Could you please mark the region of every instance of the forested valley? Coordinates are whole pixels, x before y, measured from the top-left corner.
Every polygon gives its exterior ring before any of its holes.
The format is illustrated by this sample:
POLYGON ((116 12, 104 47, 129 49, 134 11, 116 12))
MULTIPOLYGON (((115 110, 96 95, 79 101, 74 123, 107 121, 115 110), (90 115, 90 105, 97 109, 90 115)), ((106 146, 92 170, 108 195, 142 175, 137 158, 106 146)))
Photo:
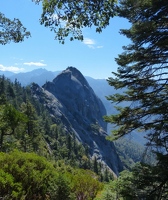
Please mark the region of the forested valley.
MULTIPOLYGON (((115 198, 117 194, 115 191, 111 191, 109 188, 116 178, 110 169, 103 166, 96 158, 92 159, 90 156, 88 147, 77 141, 75 135, 70 133, 66 133, 62 124, 56 124, 45 106, 33 97, 32 90, 33 84, 23 87, 16 79, 13 83, 2 75, 0 78, 0 148, 1 151, 0 156, 1 176, 0 183, 0 195, 5 199, 82 199, 102 199, 115 198)), ((130 146, 130 141, 123 139, 122 143, 117 142, 118 152, 123 158, 123 164, 126 169, 130 169, 136 162, 141 160, 143 149, 137 147, 136 145, 130 146), (136 149, 135 155, 131 152, 136 149)))
MULTIPOLYGON (((92 159, 89 154, 89 150, 87 146, 77 141, 75 135, 71 133, 67 134, 64 130, 64 126, 60 123, 56 124, 46 107, 35 98, 33 97, 32 90, 34 83, 24 87, 16 80, 13 82, 1 75, 0 80, 0 122, 1 137, 0 144, 1 152, 0 154, 1 166, 0 193, 2 198, 9 199, 83 199, 105 199, 121 199, 122 195, 127 195, 132 187, 132 184, 128 183, 128 187, 124 194, 122 188, 132 175, 130 171, 135 165, 135 163, 146 159, 146 162, 150 160, 149 157, 142 156, 144 152, 144 149, 128 139, 124 138, 119 140, 115 143, 116 148, 124 167, 127 170, 123 172, 118 180, 109 168, 105 168, 96 158, 92 159)), ((151 161, 155 160, 151 157, 151 161)))
POLYGON ((0 148, 2 153, 0 153, 1 166, 0 195, 5 199, 81 199, 92 199, 96 196, 97 192, 101 190, 104 182, 108 182, 114 178, 112 173, 107 169, 102 169, 101 163, 91 159, 88 154, 88 149, 76 140, 75 135, 67 134, 64 131, 61 125, 53 123, 50 115, 43 105, 33 98, 31 92, 31 85, 23 88, 17 80, 13 83, 11 82, 3 76, 0 79, 0 124, 0 148))
MULTIPOLYGON (((121 0, 117 2, 112 0, 98 1, 91 0, 79 1, 31 0, 37 4, 42 3, 42 12, 40 23, 54 32, 56 38, 61 44, 65 44, 65 38, 69 37, 70 41, 77 40, 83 40, 83 27, 94 27, 99 34, 110 24, 110 19, 116 16, 127 19, 130 24, 130 29, 120 29, 120 33, 129 39, 130 43, 123 47, 123 52, 115 59, 118 66, 117 72, 113 72, 111 77, 107 80, 110 86, 116 88, 116 94, 106 97, 110 102, 115 104, 117 113, 103 117, 105 121, 116 126, 108 140, 116 140, 116 146, 126 169, 117 177, 95 159, 90 159, 87 146, 82 146, 75 138, 73 134, 66 134, 61 123, 55 123, 48 112, 42 104, 32 97, 31 90, 31 85, 23 88, 17 80, 11 82, 3 76, 0 79, 0 198, 4 200, 34 199, 77 200, 168 200, 168 116, 167 112, 168 98, 168 7, 167 0, 141 0, 137 1, 129 0, 121 0), (153 163, 138 158, 137 152, 132 153, 130 157, 128 151, 134 151, 131 144, 128 149, 129 141, 122 139, 135 131, 146 133, 146 149, 153 153, 155 159, 153 163), (118 105, 123 102, 130 103, 124 107, 118 105), (117 93, 118 89, 125 89, 122 94, 117 93)), ((21 42, 30 37, 30 32, 24 27, 19 19, 10 20, 0 11, 0 44, 5 45, 11 42, 21 42)), ((92 129, 98 129, 95 125, 92 129)))

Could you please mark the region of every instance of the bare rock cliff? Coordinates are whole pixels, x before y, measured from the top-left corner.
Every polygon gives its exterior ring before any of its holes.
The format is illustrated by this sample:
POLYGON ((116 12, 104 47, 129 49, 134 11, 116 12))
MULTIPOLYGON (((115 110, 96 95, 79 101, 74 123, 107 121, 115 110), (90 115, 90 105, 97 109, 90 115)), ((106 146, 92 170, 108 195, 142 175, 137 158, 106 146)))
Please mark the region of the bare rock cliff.
POLYGON ((96 96, 93 90, 88 83, 84 77, 75 67, 69 67, 61 73, 51 82, 47 82, 42 88, 36 85, 33 86, 34 95, 47 107, 49 111, 56 123, 62 123, 67 133, 74 133, 78 141, 85 145, 89 147, 90 156, 93 158, 96 157, 99 162, 101 162, 107 166, 117 175, 122 169, 122 164, 116 152, 114 144, 111 142, 106 140, 107 132, 107 124, 103 120, 103 116, 107 114, 104 106, 100 99, 96 96))

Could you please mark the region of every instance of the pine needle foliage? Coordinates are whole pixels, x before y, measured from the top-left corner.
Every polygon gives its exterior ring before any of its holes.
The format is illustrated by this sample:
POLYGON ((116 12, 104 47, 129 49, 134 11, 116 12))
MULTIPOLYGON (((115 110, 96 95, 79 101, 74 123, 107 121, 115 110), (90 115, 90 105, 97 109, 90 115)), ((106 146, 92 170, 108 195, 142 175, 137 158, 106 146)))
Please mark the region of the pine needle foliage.
MULTIPOLYGON (((129 29, 121 29, 121 33, 130 39, 130 44, 123 47, 124 52, 117 57, 116 61, 119 66, 117 72, 112 74, 114 76, 108 79, 109 84, 116 89, 122 89, 125 91, 121 94, 117 94, 108 97, 108 100, 115 104, 119 104, 124 101, 128 103, 126 107, 116 107, 119 112, 115 115, 105 117, 105 121, 115 124, 117 128, 113 132, 112 136, 116 139, 134 131, 140 131, 139 134, 146 133, 147 142, 147 146, 151 148, 157 157, 157 166, 161 166, 164 165, 166 170, 168 166, 165 166, 168 153, 168 116, 167 112, 168 102, 168 4, 166 0, 161 1, 159 0, 140 0, 135 1, 129 0, 121 0, 119 8, 118 7, 119 16, 127 19, 131 25, 129 29)), ((168 176, 165 176, 168 172, 164 171, 164 176, 162 176, 163 180, 160 180, 158 190, 163 192, 159 193, 160 197, 166 191, 165 186, 168 182, 168 176)), ((156 195, 157 188, 153 189, 156 195)))

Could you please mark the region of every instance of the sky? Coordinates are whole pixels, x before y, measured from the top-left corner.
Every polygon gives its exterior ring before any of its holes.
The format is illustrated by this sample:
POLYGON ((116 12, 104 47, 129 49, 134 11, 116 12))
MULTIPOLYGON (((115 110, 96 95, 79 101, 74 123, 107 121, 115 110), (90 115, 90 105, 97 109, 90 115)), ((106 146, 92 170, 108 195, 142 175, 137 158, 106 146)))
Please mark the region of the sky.
POLYGON ((60 44, 55 38, 54 33, 50 31, 50 29, 40 25, 39 21, 42 11, 41 5, 36 5, 30 0, 0 0, 0 12, 4 13, 6 17, 11 19, 15 18, 19 18, 22 23, 31 33, 31 37, 25 40, 21 43, 11 43, 4 45, 0 45, 0 70, 5 71, 11 71, 16 73, 32 71, 33 69, 44 68, 50 71, 60 71, 64 70, 69 66, 76 67, 83 75, 98 79, 104 79, 112 76, 112 72, 116 72, 118 67, 115 58, 123 52, 122 46, 129 44, 129 40, 124 36, 118 33, 120 29, 129 28, 129 24, 125 19, 116 17, 110 20, 110 25, 100 33, 96 33, 94 28, 83 28, 84 41, 71 41, 67 38, 64 45, 60 44))

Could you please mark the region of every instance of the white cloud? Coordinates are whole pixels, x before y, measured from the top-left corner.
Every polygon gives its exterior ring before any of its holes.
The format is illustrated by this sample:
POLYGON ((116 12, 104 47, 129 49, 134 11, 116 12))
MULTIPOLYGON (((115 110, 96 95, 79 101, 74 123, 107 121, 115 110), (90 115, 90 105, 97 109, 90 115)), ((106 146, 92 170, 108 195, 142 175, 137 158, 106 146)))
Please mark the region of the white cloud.
POLYGON ((94 45, 95 43, 96 42, 92 39, 88 38, 84 38, 83 43, 87 45, 94 45))
POLYGON ((23 65, 34 66, 39 66, 37 67, 47 66, 47 65, 41 62, 26 62, 22 64, 25 64, 23 65))
POLYGON ((104 47, 102 46, 96 46, 96 44, 95 40, 88 38, 84 38, 83 43, 89 47, 90 48, 95 49, 99 49, 104 47))
POLYGON ((0 70, 3 71, 10 71, 15 73, 24 71, 26 69, 17 67, 11 66, 5 66, 1 64, 0 65, 0 70))

